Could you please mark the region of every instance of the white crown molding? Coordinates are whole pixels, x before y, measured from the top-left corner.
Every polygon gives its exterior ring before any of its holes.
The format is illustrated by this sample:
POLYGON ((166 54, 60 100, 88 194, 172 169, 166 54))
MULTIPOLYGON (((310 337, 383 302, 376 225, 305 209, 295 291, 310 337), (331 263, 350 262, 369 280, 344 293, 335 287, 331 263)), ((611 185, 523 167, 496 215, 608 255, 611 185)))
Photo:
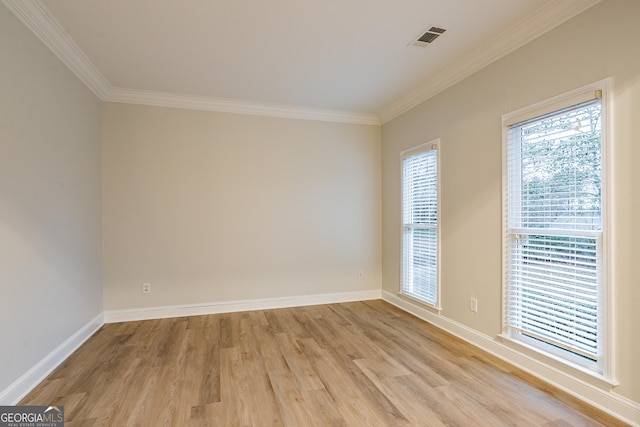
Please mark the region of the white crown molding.
POLYGON ((130 89, 114 88, 93 64, 62 26, 39 0, 2 0, 3 4, 12 12, 102 101, 118 102, 132 104, 137 104, 241 114, 345 123, 372 125, 380 125, 380 118, 375 114, 359 113, 355 112, 317 109, 290 105, 259 103, 232 99, 212 98, 130 89))
POLYGON ((17 405, 19 401, 38 385, 73 353, 101 327, 104 325, 104 314, 101 313, 90 321, 62 343, 8 387, 4 390, 0 391, 0 405, 17 405))
POLYGON ((280 104, 260 103, 231 99, 195 96, 119 88, 110 88, 102 98, 104 101, 166 107, 231 113, 286 118, 370 125, 381 125, 379 117, 375 114, 360 113, 332 110, 327 110, 280 104))
POLYGON ((39 0, 2 0, 3 4, 27 26, 100 100, 110 86, 108 82, 52 15, 39 0))
POLYGON ((221 112, 334 122, 373 125, 381 125, 378 115, 364 113, 316 109, 297 106, 261 103, 230 99, 212 98, 129 89, 114 88, 93 64, 56 19, 39 0, 2 0, 3 4, 15 15, 100 99, 106 101, 221 112))
POLYGON ((496 61, 602 1, 602 0, 561 0, 549 2, 531 14, 519 21, 466 56, 446 67, 429 78, 423 83, 381 111, 380 117, 383 124, 388 122, 415 107, 476 72, 496 61))
POLYGON ((455 321, 427 309, 394 293, 382 290, 382 299, 415 316, 473 345, 533 375, 575 397, 634 426, 640 426, 640 403, 631 400, 607 388, 598 387, 581 378, 569 374, 563 370, 555 368, 514 349, 493 338, 455 321))
POLYGON ((113 87, 87 57, 40 0, 2 0, 3 4, 10 10, 59 57, 68 68, 103 101, 127 103, 157 106, 300 119, 371 125, 380 125, 388 122, 536 38, 598 3, 603 0, 556 0, 550 2, 476 49, 472 53, 448 66, 377 114, 316 109, 298 106, 262 103, 230 99, 202 97, 113 87))

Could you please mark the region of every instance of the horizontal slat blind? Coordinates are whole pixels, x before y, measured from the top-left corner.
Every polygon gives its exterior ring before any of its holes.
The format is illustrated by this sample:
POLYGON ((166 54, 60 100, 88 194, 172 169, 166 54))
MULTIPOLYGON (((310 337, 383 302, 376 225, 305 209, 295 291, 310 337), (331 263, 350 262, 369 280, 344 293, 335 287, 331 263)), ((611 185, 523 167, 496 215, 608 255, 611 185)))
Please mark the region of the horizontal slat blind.
POLYGON ((402 184, 403 248, 402 283, 402 292, 426 302, 435 305, 438 299, 437 264, 438 243, 437 239, 438 211, 437 152, 435 148, 406 157, 402 159, 402 184))
POLYGON ((508 159, 507 290, 506 325, 513 331, 569 351, 594 361, 598 360, 598 321, 599 317, 602 248, 601 191, 601 99, 593 99, 543 116, 530 119, 511 125, 508 130, 508 159))
POLYGON ((597 360, 597 318, 598 298, 596 265, 598 254, 597 239, 560 236, 556 235, 520 235, 513 237, 511 258, 509 259, 510 281, 513 285, 508 295, 509 301, 508 324, 520 331, 594 360, 597 360))

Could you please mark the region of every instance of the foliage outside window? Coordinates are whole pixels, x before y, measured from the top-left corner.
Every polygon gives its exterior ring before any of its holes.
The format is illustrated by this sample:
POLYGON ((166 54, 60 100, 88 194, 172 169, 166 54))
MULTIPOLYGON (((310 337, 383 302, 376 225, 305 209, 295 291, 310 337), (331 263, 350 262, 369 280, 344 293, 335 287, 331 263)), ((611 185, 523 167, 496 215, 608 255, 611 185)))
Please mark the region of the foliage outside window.
POLYGON ((505 331, 508 337, 553 355, 601 373, 604 350, 604 311, 603 300, 605 285, 603 242, 603 109, 601 91, 594 90, 540 110, 517 115, 506 124, 505 265, 505 331))
POLYGON ((439 221, 438 208, 439 197, 438 186, 438 142, 435 141, 402 153, 402 266, 401 293, 437 307, 439 300, 438 283, 438 266, 439 238, 438 225, 439 221))

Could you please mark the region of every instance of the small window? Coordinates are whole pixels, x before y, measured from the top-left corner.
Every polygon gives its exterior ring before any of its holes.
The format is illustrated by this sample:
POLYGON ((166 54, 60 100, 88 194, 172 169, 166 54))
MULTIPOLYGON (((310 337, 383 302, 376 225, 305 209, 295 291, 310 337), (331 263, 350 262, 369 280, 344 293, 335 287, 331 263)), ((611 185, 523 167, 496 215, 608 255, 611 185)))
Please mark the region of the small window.
POLYGON ((505 211, 504 232, 505 302, 504 327, 506 336, 543 352, 603 374, 606 338, 604 334, 606 285, 604 266, 605 211, 604 184, 604 112, 602 87, 595 86, 512 114, 505 118, 505 211))
POLYGON ((408 296, 437 307, 439 303, 439 212, 438 141, 434 141, 402 153, 401 159, 402 165, 402 264, 401 293, 408 296))

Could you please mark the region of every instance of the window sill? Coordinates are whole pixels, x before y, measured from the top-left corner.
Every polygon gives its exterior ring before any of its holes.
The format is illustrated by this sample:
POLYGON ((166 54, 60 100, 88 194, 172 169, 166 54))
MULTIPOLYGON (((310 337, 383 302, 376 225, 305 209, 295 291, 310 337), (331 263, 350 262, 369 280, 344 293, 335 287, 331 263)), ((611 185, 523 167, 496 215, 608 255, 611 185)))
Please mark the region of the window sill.
POLYGON ((611 391, 615 387, 619 385, 618 382, 599 373, 579 365, 550 354, 545 353, 538 349, 525 343, 513 339, 502 334, 497 337, 504 345, 532 360, 542 363, 555 370, 568 374, 577 379, 583 382, 607 391, 611 391))
POLYGON ((403 300, 407 303, 415 305, 423 309, 426 309, 434 313, 439 315, 442 310, 441 306, 431 304, 425 301, 419 299, 410 295, 405 294, 401 292, 397 292, 397 297, 403 300))

